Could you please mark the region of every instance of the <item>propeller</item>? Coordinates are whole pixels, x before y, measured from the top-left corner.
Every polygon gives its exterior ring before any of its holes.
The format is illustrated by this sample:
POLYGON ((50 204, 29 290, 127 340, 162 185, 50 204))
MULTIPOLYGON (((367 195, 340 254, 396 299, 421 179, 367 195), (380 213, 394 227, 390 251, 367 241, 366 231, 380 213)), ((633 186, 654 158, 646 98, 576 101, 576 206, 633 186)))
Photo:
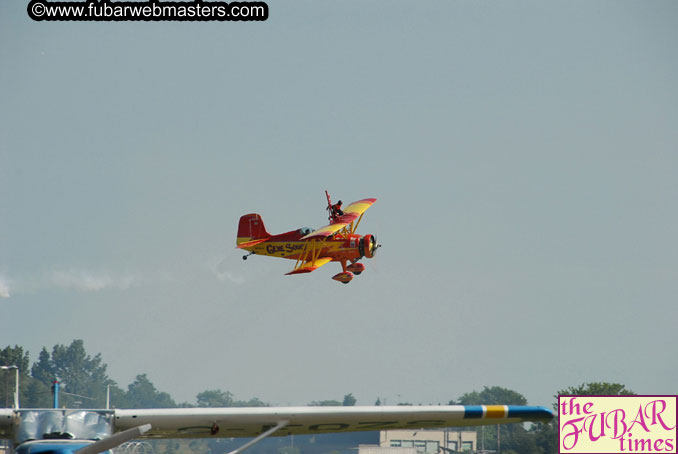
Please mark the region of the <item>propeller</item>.
POLYGON ((377 242, 376 237, 375 235, 372 235, 371 240, 371 246, 370 244, 371 252, 372 256, 374 257, 378 248, 382 246, 377 242))
POLYGON ((145 424, 116 434, 75 451, 74 454, 98 454, 116 447, 130 440, 137 438, 151 429, 151 424, 145 424))

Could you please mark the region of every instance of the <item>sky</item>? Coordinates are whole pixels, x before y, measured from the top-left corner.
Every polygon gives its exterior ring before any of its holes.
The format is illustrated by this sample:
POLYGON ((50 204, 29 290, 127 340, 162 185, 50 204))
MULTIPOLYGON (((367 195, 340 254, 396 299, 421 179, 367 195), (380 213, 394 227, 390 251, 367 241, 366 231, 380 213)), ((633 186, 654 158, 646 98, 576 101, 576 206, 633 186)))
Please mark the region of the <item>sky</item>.
POLYGON ((676 2, 585 1, 269 2, 269 19, 263 22, 37 22, 27 16, 25 0, 0 1, 0 347, 21 345, 35 362, 41 349, 83 338, 88 354, 101 353, 111 378, 124 388, 141 372, 178 402, 195 402, 195 395, 207 389, 228 390, 241 400, 256 397, 275 405, 301 404, 353 394, 359 403, 444 403, 484 386, 502 386, 522 393, 530 404, 550 406, 557 390, 593 381, 619 382, 639 394, 676 394, 678 295, 678 82, 676 2), (239 216, 259 212, 271 233, 326 224, 325 191, 346 203, 368 197, 378 198, 359 226, 362 234, 373 233, 383 245, 374 259, 365 259, 366 271, 346 286, 330 279, 340 268, 331 263, 309 275, 287 276, 292 261, 256 256, 243 261, 235 243, 239 216))

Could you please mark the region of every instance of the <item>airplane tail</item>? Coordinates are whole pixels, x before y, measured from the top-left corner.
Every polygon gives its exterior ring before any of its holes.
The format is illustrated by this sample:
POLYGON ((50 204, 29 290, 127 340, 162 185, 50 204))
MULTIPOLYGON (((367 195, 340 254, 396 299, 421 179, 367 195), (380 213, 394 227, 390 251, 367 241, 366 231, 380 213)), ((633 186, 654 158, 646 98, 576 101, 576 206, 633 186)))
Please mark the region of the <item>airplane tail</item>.
POLYGON ((247 214, 240 218, 236 242, 238 247, 244 247, 261 242, 267 239, 271 236, 266 230, 262 219, 259 214, 247 214))

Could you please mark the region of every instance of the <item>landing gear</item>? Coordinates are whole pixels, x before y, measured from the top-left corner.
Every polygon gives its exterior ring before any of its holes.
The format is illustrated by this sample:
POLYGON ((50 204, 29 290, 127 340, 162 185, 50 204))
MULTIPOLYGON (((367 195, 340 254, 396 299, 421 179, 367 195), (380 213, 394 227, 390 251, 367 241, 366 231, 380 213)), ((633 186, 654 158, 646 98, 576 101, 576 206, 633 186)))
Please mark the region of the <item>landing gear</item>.
POLYGON ((347 266, 346 259, 341 261, 342 268, 342 272, 335 275, 331 278, 342 283, 347 284, 353 279, 354 275, 347 266))
POLYGON ((344 284, 348 284, 353 278, 353 273, 346 271, 348 272, 345 272, 339 273, 332 277, 332 279, 336 280, 344 284))
POLYGON ((360 275, 365 269, 365 265, 361 263, 357 262, 356 262, 346 267, 346 271, 349 271, 356 275, 360 275))
POLYGON ((243 260, 247 260, 248 257, 255 254, 254 252, 250 252, 250 253, 243 256, 242 258, 243 260))

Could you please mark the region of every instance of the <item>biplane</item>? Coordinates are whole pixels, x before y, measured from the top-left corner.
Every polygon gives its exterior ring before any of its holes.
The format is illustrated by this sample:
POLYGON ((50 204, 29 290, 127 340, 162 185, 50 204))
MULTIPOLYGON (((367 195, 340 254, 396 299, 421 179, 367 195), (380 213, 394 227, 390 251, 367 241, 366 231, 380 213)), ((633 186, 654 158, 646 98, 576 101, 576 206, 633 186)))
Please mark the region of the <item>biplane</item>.
POLYGON ((240 218, 236 243, 239 248, 250 252, 242 258, 244 259, 253 254, 296 260, 294 268, 287 275, 309 273, 332 261, 341 263, 342 271, 331 278, 345 284, 349 283, 355 275, 360 275, 365 269, 365 265, 359 261, 364 258, 373 258, 380 245, 373 234, 361 235, 355 233, 365 212, 377 199, 367 198, 354 202, 341 210, 340 203, 333 205, 329 194, 325 191, 327 199, 329 215, 329 224, 316 230, 306 227, 275 235, 268 233, 259 214, 246 214, 240 218))

